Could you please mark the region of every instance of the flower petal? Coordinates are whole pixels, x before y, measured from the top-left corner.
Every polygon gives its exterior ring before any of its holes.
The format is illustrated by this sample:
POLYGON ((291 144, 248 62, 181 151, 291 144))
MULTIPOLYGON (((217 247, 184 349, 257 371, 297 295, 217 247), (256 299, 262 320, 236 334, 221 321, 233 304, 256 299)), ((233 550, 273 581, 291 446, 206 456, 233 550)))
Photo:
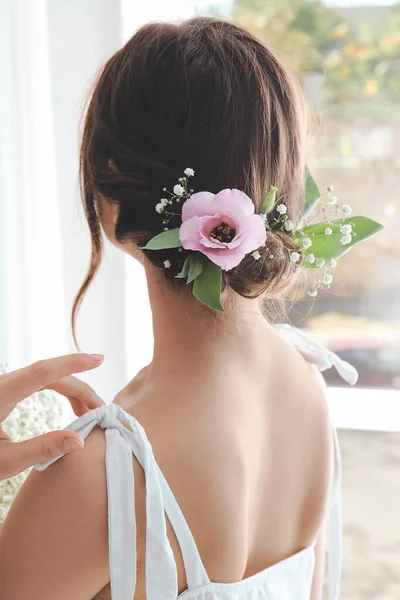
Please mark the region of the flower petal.
POLYGON ((246 216, 254 214, 254 205, 251 199, 242 191, 235 189, 224 189, 217 194, 213 200, 213 204, 217 209, 220 214, 225 214, 225 210, 233 211, 238 217, 247 215, 246 216))
POLYGON ((179 232, 179 236, 181 241, 182 247, 188 250, 196 250, 203 251, 203 246, 200 240, 200 235, 201 225, 203 220, 208 220, 210 217, 199 217, 195 216, 183 222, 180 228, 179 232))
POLYGON ((232 269, 238 265, 242 261, 245 256, 245 254, 240 246, 233 249, 219 250, 208 248, 203 248, 203 253, 213 262, 219 266, 226 271, 232 269))
POLYGON ((192 194, 190 198, 185 201, 182 207, 182 221, 184 222, 188 219, 194 217, 200 217, 208 215, 212 215, 219 212, 213 208, 213 204, 212 202, 215 196, 215 195, 209 192, 204 191, 192 194))
POLYGON ((267 235, 263 221, 259 215, 252 215, 247 221, 246 225, 240 232, 242 242, 241 246, 246 254, 256 249, 257 249, 265 243, 267 235))

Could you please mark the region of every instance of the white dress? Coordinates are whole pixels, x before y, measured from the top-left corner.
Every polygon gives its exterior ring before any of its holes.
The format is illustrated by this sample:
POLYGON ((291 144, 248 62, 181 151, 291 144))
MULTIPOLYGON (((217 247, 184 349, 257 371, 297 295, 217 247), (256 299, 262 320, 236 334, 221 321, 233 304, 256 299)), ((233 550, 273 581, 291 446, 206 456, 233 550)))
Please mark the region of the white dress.
MULTIPOLYGON (((134 478, 132 454, 136 457, 145 472, 146 488, 146 600, 246 600, 309 600, 314 568, 314 544, 286 559, 254 575, 236 583, 215 583, 210 581, 185 518, 170 488, 157 463, 143 427, 130 415, 117 405, 107 405, 86 413, 66 428, 76 432, 85 439, 97 424, 106 432, 106 465, 108 500, 109 555, 110 562, 111 594, 113 600, 133 600, 136 583, 136 527, 134 507, 134 478), (172 550, 167 536, 165 514, 168 516, 182 550, 188 589, 178 596, 176 566, 172 550)), ((340 492, 341 466, 336 433, 333 429, 335 448, 335 462, 333 491, 330 505, 331 521, 329 569, 330 573, 330 600, 338 600, 341 565, 341 537, 340 492)), ((281 325, 276 328, 284 338, 295 346, 306 359, 323 370, 335 366, 344 379, 353 385, 357 379, 357 373, 354 368, 326 349, 305 338, 301 332, 289 326, 281 325)), ((37 470, 44 470, 58 458, 37 466, 37 470)))

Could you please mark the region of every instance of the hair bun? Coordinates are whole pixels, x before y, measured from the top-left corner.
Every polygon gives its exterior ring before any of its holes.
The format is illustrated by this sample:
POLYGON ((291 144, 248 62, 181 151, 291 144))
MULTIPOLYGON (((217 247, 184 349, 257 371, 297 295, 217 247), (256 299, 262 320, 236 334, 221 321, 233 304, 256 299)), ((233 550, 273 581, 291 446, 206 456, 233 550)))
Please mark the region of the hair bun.
POLYGON ((245 297, 254 298, 264 293, 273 293, 279 286, 285 274, 288 278, 294 272, 296 265, 290 261, 290 252, 287 251, 297 249, 294 243, 293 238, 283 232, 277 231, 275 232, 269 231, 265 247, 259 248, 260 258, 256 259, 250 254, 246 256, 238 266, 225 274, 225 282, 236 292, 245 297))

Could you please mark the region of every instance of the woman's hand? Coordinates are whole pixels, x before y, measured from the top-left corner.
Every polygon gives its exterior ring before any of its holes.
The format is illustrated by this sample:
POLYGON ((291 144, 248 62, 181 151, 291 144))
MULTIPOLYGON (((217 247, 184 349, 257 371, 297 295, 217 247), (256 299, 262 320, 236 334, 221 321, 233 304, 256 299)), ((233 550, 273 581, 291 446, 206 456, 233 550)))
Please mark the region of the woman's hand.
POLYGON ((33 465, 57 456, 80 449, 84 444, 83 440, 75 433, 67 431, 55 431, 18 443, 13 442, 3 430, 1 424, 20 401, 38 391, 45 389, 51 389, 67 397, 71 404, 74 411, 78 416, 103 404, 102 400, 98 397, 89 385, 71 376, 71 374, 86 371, 100 366, 103 361, 103 355, 74 354, 40 361, 29 366, 0 376, 0 480, 13 476, 33 465))

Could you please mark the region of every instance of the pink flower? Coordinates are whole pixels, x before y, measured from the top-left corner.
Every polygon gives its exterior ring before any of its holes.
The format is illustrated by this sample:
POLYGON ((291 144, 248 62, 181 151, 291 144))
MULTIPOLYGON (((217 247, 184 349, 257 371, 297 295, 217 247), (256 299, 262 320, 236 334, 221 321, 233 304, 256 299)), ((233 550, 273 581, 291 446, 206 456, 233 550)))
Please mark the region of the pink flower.
POLYGON ((266 232, 264 223, 260 215, 254 214, 254 206, 250 198, 243 192, 236 189, 225 189, 215 195, 209 192, 201 192, 193 194, 182 206, 182 223, 179 234, 183 249, 199 251, 224 270, 230 270, 237 266, 247 254, 257 249, 266 242, 266 232))

